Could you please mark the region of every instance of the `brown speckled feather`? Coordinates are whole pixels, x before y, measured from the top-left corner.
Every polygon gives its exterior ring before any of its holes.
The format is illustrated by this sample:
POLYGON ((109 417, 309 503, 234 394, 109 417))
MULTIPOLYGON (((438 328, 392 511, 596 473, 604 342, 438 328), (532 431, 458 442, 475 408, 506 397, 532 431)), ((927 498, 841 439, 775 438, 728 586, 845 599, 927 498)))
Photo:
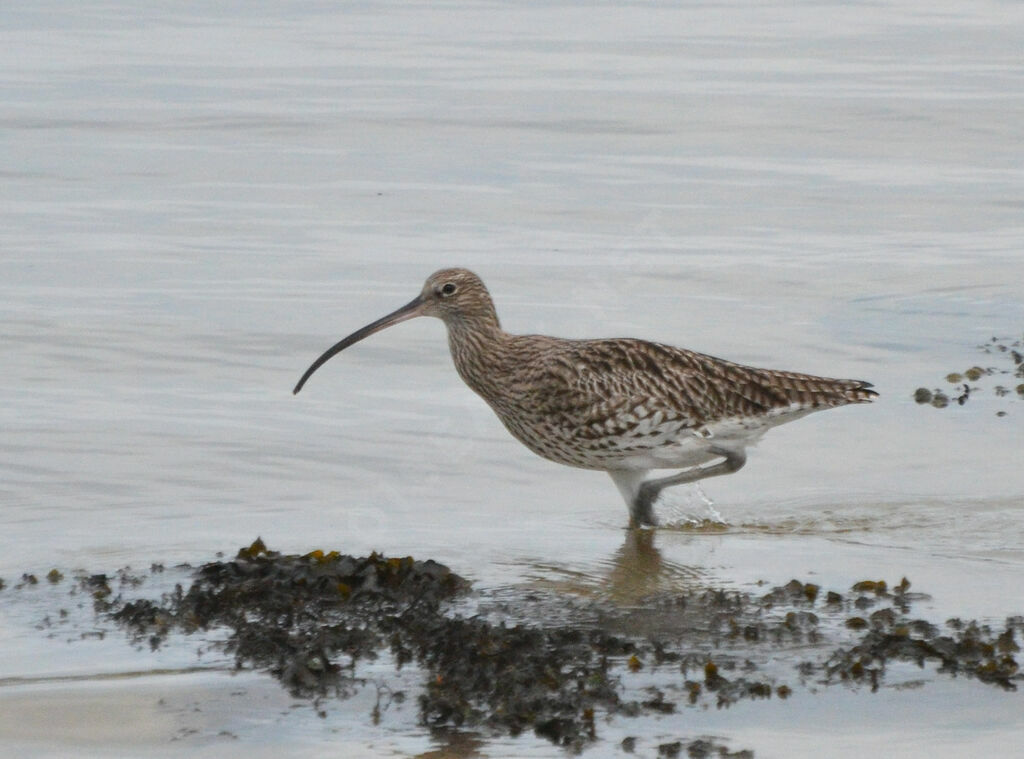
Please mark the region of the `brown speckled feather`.
POLYGON ((868 383, 748 367, 691 351, 635 339, 567 340, 535 335, 516 336, 503 334, 465 355, 453 345, 453 355, 462 378, 489 403, 515 437, 542 456, 574 466, 605 469, 618 458, 616 452, 630 454, 643 447, 644 440, 667 430, 676 436, 714 427, 717 423, 734 419, 763 419, 768 427, 814 410, 867 401, 875 395, 868 383), (609 445, 616 438, 626 440, 624 445, 609 445))
POLYGON ((486 400, 512 434, 537 454, 571 466, 599 469, 684 466, 707 457, 693 454, 690 443, 697 437, 706 440, 718 435, 720 444, 746 438, 752 442, 769 427, 799 417, 814 410, 867 401, 875 395, 868 383, 749 367, 680 348, 633 339, 570 340, 538 335, 510 335, 501 329, 490 297, 482 283, 456 269, 437 274, 438 280, 459 278, 460 310, 445 317, 453 360, 464 381, 486 400))

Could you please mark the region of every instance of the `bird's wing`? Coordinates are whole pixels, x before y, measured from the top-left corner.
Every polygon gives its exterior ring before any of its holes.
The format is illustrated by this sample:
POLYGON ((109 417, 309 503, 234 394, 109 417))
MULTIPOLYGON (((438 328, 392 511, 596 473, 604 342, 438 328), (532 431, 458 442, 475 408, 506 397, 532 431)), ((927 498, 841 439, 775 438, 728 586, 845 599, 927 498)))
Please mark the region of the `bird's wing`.
POLYGON ((627 425, 652 416, 690 428, 727 418, 767 415, 783 411, 821 408, 868 400, 874 395, 869 384, 854 380, 837 380, 799 373, 765 370, 733 363, 704 354, 655 343, 631 339, 581 341, 558 341, 540 363, 536 386, 547 412, 562 415, 579 426, 605 425, 616 419, 627 425))

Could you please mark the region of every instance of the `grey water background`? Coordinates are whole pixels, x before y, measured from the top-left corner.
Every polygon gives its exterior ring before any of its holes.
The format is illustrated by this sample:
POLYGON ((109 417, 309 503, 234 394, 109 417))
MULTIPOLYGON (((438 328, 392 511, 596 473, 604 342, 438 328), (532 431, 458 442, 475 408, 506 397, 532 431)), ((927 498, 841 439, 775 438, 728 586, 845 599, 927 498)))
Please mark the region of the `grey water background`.
MULTIPOLYGON (((740 587, 801 577, 841 590, 863 577, 909 578, 932 595, 930 615, 997 619, 1024 610, 1019 578, 1024 567, 1024 404, 983 394, 944 412, 914 405, 912 391, 985 359, 974 347, 994 336, 1020 335, 1024 321, 1024 6, 1004 2, 596 4, 572 3, 36 3, 0 7, 0 576, 11 582, 26 571, 203 561, 261 537, 279 550, 339 549, 437 558, 486 588, 556 577, 581 591, 636 595, 687 576, 740 587), (311 360, 343 335, 408 301, 433 269, 468 265, 489 283, 506 329, 574 337, 635 336, 676 344, 746 363, 874 381, 879 402, 816 415, 769 433, 739 474, 703 485, 730 531, 709 536, 671 528, 708 511, 693 489, 673 493, 661 505, 660 572, 631 566, 623 547, 626 510, 607 476, 546 463, 516 444, 452 370, 441 323, 419 319, 374 337, 324 366, 296 398, 290 388, 311 360)), ((939 685, 912 703, 856 698, 806 699, 784 732, 738 708, 705 723, 768 756, 797 756, 825 745, 854 754, 900 736, 906 756, 993 748, 1024 733, 1019 700, 966 684, 976 710, 964 708, 939 685), (825 731, 819 710, 845 710, 825 731)), ((25 610, 5 600, 0 616, 2 698, 10 715, 36 697, 70 712, 102 690, 121 708, 135 696, 97 680, 130 666, 110 651, 34 640, 25 610), (17 679, 54 678, 30 688, 17 679)), ((427 738, 345 723, 331 730, 298 718, 272 723, 276 750, 347 737, 365 754, 413 751, 427 738)), ((7 720, 22 753, 67 750, 51 720, 7 720)), ((100 729, 92 750, 160 751, 164 733, 100 729)), ((194 743, 193 750, 256 752, 268 730, 253 704, 235 743, 194 743)), ((494 756, 551 751, 545 744, 492 745, 494 756)), ((188 687, 219 694, 215 676, 188 687)))

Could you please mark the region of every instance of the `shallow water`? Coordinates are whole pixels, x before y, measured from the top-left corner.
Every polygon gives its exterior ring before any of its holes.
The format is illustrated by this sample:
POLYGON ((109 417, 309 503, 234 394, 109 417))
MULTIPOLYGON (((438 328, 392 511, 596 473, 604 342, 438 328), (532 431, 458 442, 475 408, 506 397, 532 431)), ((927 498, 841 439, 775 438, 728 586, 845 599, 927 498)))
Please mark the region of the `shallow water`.
MULTIPOLYGON (((994 336, 1020 336, 1024 319, 1024 166, 1019 149, 1024 112, 1024 9, 1000 3, 938 3, 739 6, 364 3, 348 8, 237 3, 88 5, 53 2, 0 10, 0 172, 0 313, 5 370, 0 377, 0 575, 11 585, 23 572, 203 561, 262 536, 279 550, 325 548, 437 558, 485 587, 544 582, 627 600, 692 580, 735 586, 800 578, 842 590, 863 577, 908 578, 933 595, 929 615, 997 618, 1024 611, 1018 579, 1024 566, 1024 403, 986 393, 942 411, 913 404, 912 390, 983 361, 975 346, 994 336), (607 476, 550 465, 519 446, 453 372, 440 323, 420 319, 376 336, 321 369, 298 398, 289 392, 304 368, 339 337, 409 300, 433 269, 469 265, 490 285, 506 329, 577 337, 640 336, 765 366, 872 380, 882 395, 873 406, 837 409, 770 432, 739 474, 703 485, 729 529, 703 533, 681 529, 685 515, 708 516, 701 499, 686 489, 668 496, 654 557, 629 554, 624 506, 607 476)), ((907 722, 887 723, 882 698, 861 693, 689 716, 684 729, 722 735, 762 756, 791 756, 835 747, 816 710, 842 714, 847 754, 870 750, 894 730, 908 743, 902 755, 952 755, 1024 736, 1019 697, 985 691, 984 732, 959 707, 982 686, 940 681, 899 702, 907 722)), ((2 687, 4 702, 30 703, 42 692, 69 705, 102 690, 116 703, 135 687, 162 690, 173 674, 109 681, 90 676, 160 666, 150 658, 35 640, 32 605, 20 596, 0 610, 0 679, 84 675, 86 680, 2 687)), ((363 753, 411 753, 431 745, 408 715, 372 730, 360 719, 318 721, 307 716, 273 721, 288 746, 352 739, 363 753)), ((218 674, 200 673, 174 686, 234 714, 236 738, 206 748, 250 754, 265 737, 257 695, 233 711, 218 674)), ((487 741, 480 750, 492 756, 553 752, 535 739, 487 741)), ((176 726, 133 733, 131 752, 161 754, 176 726)), ((18 737, 40 755, 67 747, 43 728, 18 737)), ((123 745, 104 734, 95 753, 123 745)), ((270 695, 269 681, 246 692, 270 695)))

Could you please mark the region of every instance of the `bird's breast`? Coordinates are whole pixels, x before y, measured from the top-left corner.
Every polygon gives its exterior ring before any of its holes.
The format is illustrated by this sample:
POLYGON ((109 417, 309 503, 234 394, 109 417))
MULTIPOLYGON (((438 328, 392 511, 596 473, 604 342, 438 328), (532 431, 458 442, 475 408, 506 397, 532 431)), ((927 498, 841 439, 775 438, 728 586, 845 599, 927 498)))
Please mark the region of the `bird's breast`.
POLYGON ((525 411, 517 412, 497 406, 492 407, 512 435, 532 451, 545 458, 562 464, 583 468, 604 470, 622 468, 659 468, 688 465, 695 459, 700 462, 708 459, 702 453, 709 445, 699 432, 688 426, 686 420, 654 417, 647 419, 628 416, 598 420, 594 419, 583 421, 570 415, 537 415, 525 411))

